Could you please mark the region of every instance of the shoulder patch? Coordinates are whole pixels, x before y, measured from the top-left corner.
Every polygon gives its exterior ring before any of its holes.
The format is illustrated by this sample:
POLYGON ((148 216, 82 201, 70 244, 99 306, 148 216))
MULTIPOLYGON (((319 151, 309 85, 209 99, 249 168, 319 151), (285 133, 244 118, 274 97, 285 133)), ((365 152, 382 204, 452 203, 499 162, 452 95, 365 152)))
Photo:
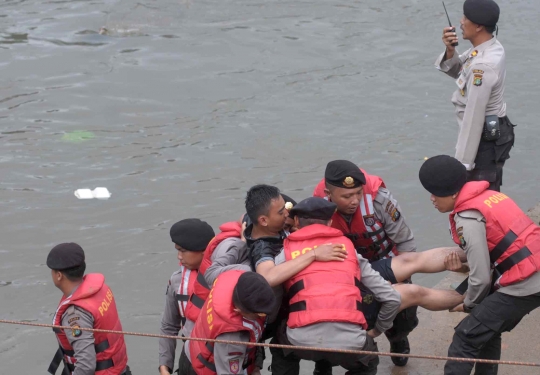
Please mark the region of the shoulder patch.
POLYGON ((68 324, 71 325, 71 323, 76 322, 74 321, 80 320, 80 317, 78 316, 74 316, 76 317, 73 317, 69 319, 68 320, 68 324))
POLYGON ((482 74, 480 75, 484 74, 484 71, 479 69, 473 69, 473 73, 476 74, 482 74))
POLYGON ((229 360, 229 368, 231 373, 234 374, 238 374, 240 367, 239 359, 233 359, 229 360))
POLYGON ((481 86, 482 84, 482 80, 483 76, 480 74, 474 74, 473 85, 477 86, 481 86))
POLYGON ((367 215, 363 216, 364 221, 366 226, 371 226, 375 225, 375 219, 374 215, 367 215))
POLYGON ((394 204, 390 201, 389 201, 386 206, 385 208, 385 212, 390 214, 394 209, 395 208, 394 204))
POLYGON ((76 325, 73 325, 72 328, 72 335, 73 337, 77 337, 81 336, 82 332, 80 329, 80 326, 76 325))
POLYGON ((394 208, 390 215, 393 222, 395 222, 399 220, 401 216, 400 212, 395 208, 394 208))

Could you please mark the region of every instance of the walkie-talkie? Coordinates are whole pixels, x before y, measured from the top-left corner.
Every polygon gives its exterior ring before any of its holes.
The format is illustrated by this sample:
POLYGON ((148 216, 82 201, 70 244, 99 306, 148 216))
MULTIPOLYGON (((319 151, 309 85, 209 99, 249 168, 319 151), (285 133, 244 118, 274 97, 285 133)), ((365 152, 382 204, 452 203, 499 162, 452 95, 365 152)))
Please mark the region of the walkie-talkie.
MULTIPOLYGON (((454 26, 452 26, 451 22, 448 15, 444 2, 443 0, 442 2, 449 24, 449 26, 453 29, 450 31, 455 32, 455 30, 456 30, 454 26)), ((459 43, 457 42, 450 44, 455 47, 456 45, 457 47, 459 43)))

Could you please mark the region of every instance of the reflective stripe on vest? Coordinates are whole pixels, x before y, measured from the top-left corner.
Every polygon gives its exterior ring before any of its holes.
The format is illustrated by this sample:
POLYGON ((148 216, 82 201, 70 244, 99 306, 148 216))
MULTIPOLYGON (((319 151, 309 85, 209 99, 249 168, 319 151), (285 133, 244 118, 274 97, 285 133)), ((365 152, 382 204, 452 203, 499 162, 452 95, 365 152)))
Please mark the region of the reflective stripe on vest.
POLYGON ((177 293, 177 298, 179 309, 180 316, 181 316, 185 322, 185 310, 186 310, 189 298, 189 280, 191 275, 191 271, 183 266, 181 266, 182 277, 177 293))
POLYGON ((392 251, 394 244, 390 241, 383 228, 378 220, 374 220, 374 225, 370 226, 364 219, 365 216, 374 216, 375 212, 373 204, 373 198, 372 194, 363 194, 362 200, 359 205, 360 207, 362 219, 367 231, 364 235, 364 238, 369 239, 373 242, 373 246, 371 250, 376 252, 376 255, 380 258, 388 258, 395 255, 392 251))

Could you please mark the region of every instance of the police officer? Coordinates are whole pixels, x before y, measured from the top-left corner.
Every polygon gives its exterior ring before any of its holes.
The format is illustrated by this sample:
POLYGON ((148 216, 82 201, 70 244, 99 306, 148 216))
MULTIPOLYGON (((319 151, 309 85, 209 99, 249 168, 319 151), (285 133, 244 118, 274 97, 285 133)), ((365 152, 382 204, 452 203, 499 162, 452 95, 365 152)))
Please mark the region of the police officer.
MULTIPOLYGON (((419 173, 420 182, 431 195, 431 200, 435 208, 442 213, 450 213, 450 219, 452 239, 464 249, 470 266, 469 285, 464 303, 453 310, 471 313, 455 327, 455 333, 447 355, 454 357, 479 358, 499 360, 501 351, 501 333, 511 331, 525 315, 540 306, 540 274, 538 270, 540 262, 540 229, 507 195, 488 189, 489 183, 485 181, 466 182, 466 169, 457 159, 444 155, 429 158, 422 166, 419 173), (491 268, 495 269, 491 276, 491 268)), ((469 363, 448 361, 445 367, 445 374, 470 374, 473 364, 469 363)), ((476 364, 476 374, 497 374, 497 365, 476 364)))
MULTIPOLYGON (((198 300, 196 294, 194 297, 195 282, 201 282, 198 271, 203 259, 205 249, 214 236, 214 232, 211 225, 199 219, 191 218, 182 220, 174 224, 170 230, 170 236, 178 253, 177 257, 180 263, 180 268, 172 274, 167 286, 165 306, 161 322, 161 335, 177 336, 181 330, 183 337, 189 337, 194 324, 204 300, 197 309, 198 300)), ((159 342, 159 370, 161 375, 170 375, 173 370, 177 340, 161 338, 159 342)), ((207 284, 203 281, 204 287, 207 284)))
POLYGON ((436 68, 455 79, 458 86, 452 97, 459 129, 455 157, 466 166, 469 181, 487 180, 490 184, 490 189, 499 191, 502 184, 502 170, 514 143, 514 133, 513 126, 506 115, 506 104, 504 97, 506 71, 504 47, 493 35, 499 18, 499 6, 492 0, 465 0, 463 8, 464 17, 460 21, 463 39, 470 40, 472 47, 459 56, 454 45, 458 40, 457 34, 449 27, 444 28, 442 40, 447 48, 435 62, 436 68))
MULTIPOLYGON (((381 274, 383 278, 393 283, 397 282, 391 266, 392 261, 389 255, 397 255, 416 251, 416 245, 413 234, 405 221, 398 203, 387 188, 380 177, 367 174, 352 162, 345 160, 336 160, 328 163, 325 172, 325 176, 316 187, 313 195, 317 197, 323 197, 337 205, 337 209, 332 218, 332 227, 340 230, 351 240, 359 254, 372 263, 372 267, 381 274)), ((391 343, 391 353, 411 353, 407 335, 417 326, 416 307, 412 307, 399 313, 391 329, 385 333, 391 343)), ((405 357, 392 357, 393 363, 398 366, 405 366, 409 359, 405 357)))
MULTIPOLYGON (((373 339, 391 327, 400 305, 400 296, 379 274, 372 269, 367 260, 357 256, 352 243, 341 231, 329 226, 337 205, 320 198, 313 197, 301 201, 291 211, 298 229, 285 240, 283 249, 275 259, 276 268, 293 261, 305 253, 312 253, 317 260, 317 253, 321 245, 329 242, 342 244, 347 252, 345 259, 328 263, 314 262, 285 282, 290 313, 287 324, 286 337, 294 345, 327 347, 341 349, 378 351, 373 339), (359 288, 361 282, 373 291, 375 298, 382 304, 374 327, 368 331, 366 320, 362 312, 362 299, 359 288)), ((335 353, 302 351, 295 354, 304 359, 317 361, 323 359, 334 365, 339 365, 347 369, 350 374, 373 374, 377 373, 378 357, 374 355, 350 355, 335 353)))
POLYGON ((83 375, 106 374, 116 375, 120 374, 130 375, 127 353, 123 335, 92 332, 81 330, 81 328, 95 328, 110 330, 122 331, 122 327, 117 310, 114 296, 110 288, 105 283, 103 274, 84 274, 86 267, 84 251, 77 243, 63 243, 54 247, 48 255, 46 263, 51 270, 51 276, 54 284, 63 294, 53 318, 53 324, 59 326, 70 326, 71 329, 54 329, 60 347, 49 367, 48 372, 54 375, 63 360, 64 364, 63 374, 83 375))
MULTIPOLYGON (((275 296, 270 286, 262 276, 253 272, 233 271, 225 272, 219 275, 194 326, 191 338, 197 338, 249 342, 258 342, 262 334, 266 317, 273 310, 275 303, 275 296)), ((182 356, 186 359, 180 362, 186 365, 181 367, 179 373, 184 374, 212 375, 217 374, 241 374, 246 367, 248 375, 252 373, 255 354, 255 348, 246 345, 215 343, 200 341, 188 341, 182 356)))

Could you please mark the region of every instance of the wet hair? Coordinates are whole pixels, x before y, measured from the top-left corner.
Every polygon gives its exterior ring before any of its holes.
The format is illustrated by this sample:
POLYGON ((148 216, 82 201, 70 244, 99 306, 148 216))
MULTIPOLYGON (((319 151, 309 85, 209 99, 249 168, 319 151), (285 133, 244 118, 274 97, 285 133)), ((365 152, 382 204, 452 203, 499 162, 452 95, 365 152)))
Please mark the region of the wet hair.
POLYGON ((86 269, 86 265, 85 263, 81 264, 81 265, 58 271, 65 275, 68 280, 75 282, 76 281, 80 281, 83 277, 86 269))
POLYGON ((326 220, 317 219, 307 218, 298 217, 299 224, 299 228, 302 228, 310 225, 317 224, 328 225, 328 221, 326 220))
POLYGON ((261 184, 252 187, 248 190, 245 201, 245 208, 248 216, 252 222, 256 224, 258 221, 258 217, 262 215, 268 215, 272 201, 281 197, 279 189, 277 187, 261 184))

